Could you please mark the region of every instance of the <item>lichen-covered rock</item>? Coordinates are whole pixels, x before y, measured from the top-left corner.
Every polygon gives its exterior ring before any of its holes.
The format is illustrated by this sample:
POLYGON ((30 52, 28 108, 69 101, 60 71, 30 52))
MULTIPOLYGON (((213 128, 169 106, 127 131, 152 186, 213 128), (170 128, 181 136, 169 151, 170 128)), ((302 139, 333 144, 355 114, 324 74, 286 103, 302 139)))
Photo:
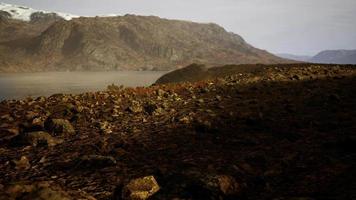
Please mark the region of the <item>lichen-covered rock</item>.
POLYGON ((153 176, 145 176, 147 177, 138 178, 130 181, 123 189, 122 194, 122 198, 125 200, 143 200, 147 199, 154 194, 159 191, 160 188, 157 182, 153 176))

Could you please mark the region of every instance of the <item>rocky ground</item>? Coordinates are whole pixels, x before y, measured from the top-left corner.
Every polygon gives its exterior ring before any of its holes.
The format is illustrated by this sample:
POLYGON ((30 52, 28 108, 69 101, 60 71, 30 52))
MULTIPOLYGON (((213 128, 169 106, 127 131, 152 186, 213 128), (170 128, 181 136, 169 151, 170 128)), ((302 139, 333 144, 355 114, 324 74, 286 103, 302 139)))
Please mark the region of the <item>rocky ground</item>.
POLYGON ((263 73, 248 72, 200 82, 160 85, 143 88, 124 88, 111 85, 106 91, 76 95, 59 94, 34 99, 12 100, 0 102, 0 199, 181 199, 249 199, 302 200, 335 199, 356 199, 356 66, 320 66, 286 67, 280 66, 265 68, 263 73))

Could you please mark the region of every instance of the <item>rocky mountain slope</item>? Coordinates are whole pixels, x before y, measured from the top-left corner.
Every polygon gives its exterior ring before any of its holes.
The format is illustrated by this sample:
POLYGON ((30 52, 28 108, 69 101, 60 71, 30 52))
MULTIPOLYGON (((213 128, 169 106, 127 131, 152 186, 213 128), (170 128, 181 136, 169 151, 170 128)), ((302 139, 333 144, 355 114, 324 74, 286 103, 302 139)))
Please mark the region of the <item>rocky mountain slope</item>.
POLYGON ((154 69, 161 70, 175 69, 195 62, 210 65, 237 63, 283 63, 288 61, 273 55, 263 50, 257 49, 245 42, 239 35, 228 32, 216 24, 203 24, 185 21, 163 19, 158 17, 126 15, 114 17, 86 17, 74 18, 68 21, 49 16, 53 23, 41 20, 37 23, 32 20, 28 22, 4 19, 0 29, 0 33, 3 37, 0 42, 0 71, 38 71, 61 70, 150 70, 154 69))
POLYGON ((192 83, 160 85, 143 88, 123 88, 111 85, 107 91, 74 95, 57 94, 52 96, 0 102, 0 199, 44 199, 48 200, 67 199, 159 199, 224 200, 239 199, 262 200, 278 199, 283 200, 356 199, 356 136, 356 66, 291 66, 275 65, 263 67, 263 73, 248 72, 235 74, 224 77, 192 83))

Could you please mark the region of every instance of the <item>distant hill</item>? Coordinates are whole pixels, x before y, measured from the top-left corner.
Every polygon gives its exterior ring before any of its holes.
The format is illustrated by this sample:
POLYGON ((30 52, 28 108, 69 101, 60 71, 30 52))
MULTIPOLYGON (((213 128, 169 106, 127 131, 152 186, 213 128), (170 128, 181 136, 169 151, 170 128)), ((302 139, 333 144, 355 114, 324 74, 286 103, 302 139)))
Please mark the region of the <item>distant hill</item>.
POLYGON ((278 56, 283 58, 288 59, 299 61, 314 63, 335 64, 356 64, 356 50, 326 50, 321 52, 314 56, 301 56, 290 54, 275 54, 278 56))
POLYGON ((279 54, 275 54, 278 56, 282 58, 293 60, 298 61, 308 62, 312 57, 313 56, 300 55, 296 55, 290 54, 283 53, 279 54))
MULTIPOLYGON (((335 64, 322 64, 300 63, 293 63, 289 64, 275 64, 271 65, 257 64, 226 65, 223 66, 209 67, 199 64, 192 64, 186 67, 172 71, 160 77, 155 83, 156 84, 181 83, 179 82, 194 82, 206 80, 210 79, 223 78, 228 76, 232 76, 236 75, 242 78, 246 77, 252 74, 262 76, 269 77, 271 81, 282 77, 274 77, 267 75, 273 72, 277 72, 281 70, 286 70, 291 72, 301 70, 299 69, 307 70, 306 74, 307 73, 313 73, 310 71, 312 67, 317 71, 323 71, 319 69, 325 69, 334 68, 336 69, 341 66, 335 66, 335 64)), ((290 80, 298 79, 297 80, 302 78, 305 74, 301 73, 300 76, 294 77, 295 76, 283 77, 290 80)), ((341 69, 354 69, 356 65, 344 65, 341 69)), ((307 76, 308 78, 312 78, 312 74, 311 76, 307 76)))
MULTIPOLYGON (((244 41, 242 37, 234 33, 228 32, 218 25, 211 23, 206 24, 177 20, 170 20, 152 16, 142 16, 130 15, 110 17, 84 17, 74 18, 67 15, 43 12, 31 12, 25 16, 15 18, 3 13, 0 29, 0 71, 43 71, 92 70, 165 70, 176 69, 192 63, 203 63, 209 66, 229 64, 258 63, 285 63, 291 61, 280 58, 266 51, 255 48, 244 41)), ((29 10, 20 8, 21 12, 29 10)), ((4 11, 12 15, 14 14, 4 11)))
MULTIPOLYGON (((172 71, 162 76, 157 80, 155 84, 177 83, 182 82, 192 82, 223 77, 236 74, 243 73, 263 73, 265 67, 273 67, 274 65, 251 64, 231 65, 227 65, 215 67, 208 67, 204 65, 200 64, 191 64, 186 67, 172 71)), ((289 64, 292 65, 294 64, 289 64)))
POLYGON ((356 50, 327 50, 319 53, 315 56, 310 59, 310 62, 317 63, 323 63, 342 64, 356 64, 356 50))

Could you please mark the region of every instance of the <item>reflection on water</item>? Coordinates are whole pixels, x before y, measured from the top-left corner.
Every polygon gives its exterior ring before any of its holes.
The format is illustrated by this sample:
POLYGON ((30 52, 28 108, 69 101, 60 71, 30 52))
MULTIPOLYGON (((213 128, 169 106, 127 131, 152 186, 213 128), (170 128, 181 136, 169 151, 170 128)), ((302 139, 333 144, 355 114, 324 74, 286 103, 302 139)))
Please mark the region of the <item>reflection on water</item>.
POLYGON ((161 71, 118 71, 116 72, 52 72, 30 73, 18 73, 0 74, 0 100, 9 99, 15 99, 30 96, 36 97, 37 96, 46 96, 57 93, 78 93, 90 91, 96 91, 105 89, 107 85, 111 84, 122 85, 129 87, 142 86, 148 86, 155 82, 160 76, 167 72, 161 71))

